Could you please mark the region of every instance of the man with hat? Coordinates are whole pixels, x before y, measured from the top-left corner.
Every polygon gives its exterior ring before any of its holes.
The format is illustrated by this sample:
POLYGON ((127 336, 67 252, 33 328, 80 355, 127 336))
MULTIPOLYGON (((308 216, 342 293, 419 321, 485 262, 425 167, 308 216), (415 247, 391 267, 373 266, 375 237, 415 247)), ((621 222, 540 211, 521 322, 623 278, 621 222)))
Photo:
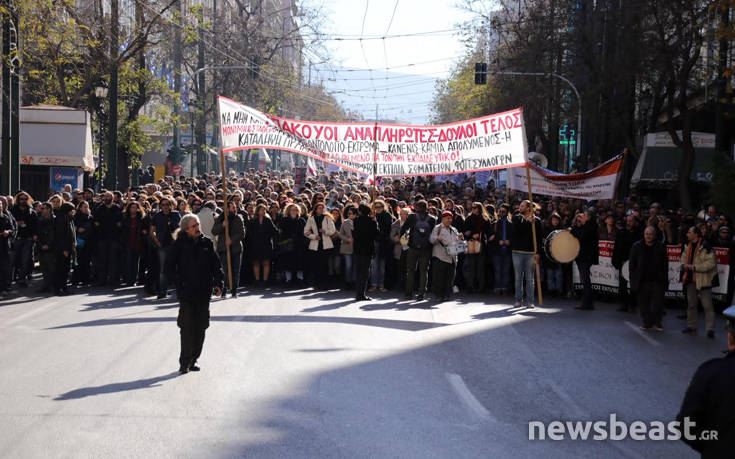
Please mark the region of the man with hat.
POLYGON ((453 255, 448 252, 449 247, 458 243, 463 237, 452 224, 453 218, 453 212, 446 210, 441 213, 441 223, 434 227, 430 235, 429 240, 433 245, 432 251, 433 261, 432 273, 433 273, 432 285, 436 298, 439 302, 448 300, 450 294, 453 286, 457 261, 457 255, 453 255))
POLYGON ((682 426, 687 422, 694 427, 682 436, 682 440, 695 450, 699 452, 703 458, 709 457, 716 458, 732 457, 735 446, 735 393, 732 389, 732 383, 735 379, 735 306, 730 306, 723 313, 728 323, 728 354, 724 357, 712 359, 702 364, 695 373, 685 394, 677 419, 682 426), (709 431, 707 439, 702 435, 702 431, 709 431), (711 433, 716 431, 716 437, 711 433))

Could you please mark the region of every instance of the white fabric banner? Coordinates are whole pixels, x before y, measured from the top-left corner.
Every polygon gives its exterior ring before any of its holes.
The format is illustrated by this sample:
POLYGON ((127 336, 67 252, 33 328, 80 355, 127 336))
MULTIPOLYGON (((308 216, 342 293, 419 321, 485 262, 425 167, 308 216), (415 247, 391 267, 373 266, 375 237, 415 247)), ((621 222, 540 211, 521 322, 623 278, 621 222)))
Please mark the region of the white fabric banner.
MULTIPOLYGON (((607 199, 613 199, 618 178, 618 174, 622 168, 623 158, 619 156, 587 172, 575 174, 563 174, 545 169, 531 162, 530 172, 533 194, 564 197, 590 200, 607 199)), ((527 193, 528 188, 526 171, 525 167, 516 167, 508 171, 509 188, 527 193)))
POLYGON ((380 123, 337 123, 294 120, 267 115, 255 109, 221 96, 218 98, 222 152, 255 148, 272 148, 300 153, 359 173, 372 174, 375 167, 375 176, 404 176, 448 174, 516 167, 526 163, 527 151, 522 109, 515 110, 450 124, 435 126, 400 125, 380 123))

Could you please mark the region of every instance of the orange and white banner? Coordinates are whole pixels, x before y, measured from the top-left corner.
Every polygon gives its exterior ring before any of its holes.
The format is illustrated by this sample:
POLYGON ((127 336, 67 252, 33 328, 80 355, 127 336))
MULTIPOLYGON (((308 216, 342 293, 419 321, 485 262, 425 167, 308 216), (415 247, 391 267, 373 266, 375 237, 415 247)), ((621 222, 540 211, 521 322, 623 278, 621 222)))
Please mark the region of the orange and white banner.
POLYGON ((232 100, 219 96, 221 146, 223 152, 255 148, 271 148, 299 153, 352 171, 379 176, 411 176, 461 173, 515 167, 526 163, 527 151, 522 109, 515 110, 450 124, 435 126, 421 126, 363 122, 359 123, 338 123, 295 120, 268 115, 232 100))
MULTIPOLYGON (((532 163, 530 170, 533 194, 564 197, 590 200, 613 199, 618 178, 618 174, 622 170, 623 162, 622 156, 618 156, 587 172, 574 174, 564 174, 552 171, 532 163)), ((528 192, 527 176, 525 167, 517 167, 508 171, 508 179, 509 189, 528 192)))

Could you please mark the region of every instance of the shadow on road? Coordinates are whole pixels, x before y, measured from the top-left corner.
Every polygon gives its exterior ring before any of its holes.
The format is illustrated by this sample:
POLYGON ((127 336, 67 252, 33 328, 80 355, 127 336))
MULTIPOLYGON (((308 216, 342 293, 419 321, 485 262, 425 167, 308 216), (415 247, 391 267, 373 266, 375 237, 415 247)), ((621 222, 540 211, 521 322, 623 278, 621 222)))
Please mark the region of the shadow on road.
POLYGON ((161 382, 172 379, 178 376, 179 372, 174 372, 161 376, 120 383, 115 383, 99 386, 87 387, 74 390, 60 395, 53 400, 57 401, 61 401, 79 399, 91 396, 128 391, 160 386, 161 382))
MULTIPOLYGON (((386 328, 409 331, 418 331, 446 326, 451 324, 431 322, 353 317, 317 316, 277 315, 251 315, 241 316, 213 316, 209 319, 216 322, 287 323, 337 323, 386 328)), ((165 322, 175 322, 177 317, 131 317, 127 318, 102 319, 70 324, 47 328, 47 330, 52 330, 85 327, 165 322)))

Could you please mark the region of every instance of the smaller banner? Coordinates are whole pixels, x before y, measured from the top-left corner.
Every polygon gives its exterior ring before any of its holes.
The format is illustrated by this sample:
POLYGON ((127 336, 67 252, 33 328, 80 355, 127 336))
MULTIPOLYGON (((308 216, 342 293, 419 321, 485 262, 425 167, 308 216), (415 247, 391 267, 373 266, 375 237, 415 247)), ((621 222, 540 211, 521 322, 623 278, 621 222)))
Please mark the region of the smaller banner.
MULTIPOLYGON (((530 172, 533 194, 591 200, 608 199, 613 199, 618 178, 618 174, 622 170, 623 160, 621 155, 587 172, 575 174, 563 174, 543 168, 531 162, 530 172)), ((526 171, 525 167, 516 167, 508 170, 509 187, 514 190, 527 192, 528 188, 526 171)))
MULTIPOLYGON (((614 241, 599 241, 599 263, 591 267, 591 274, 592 286, 595 291, 617 295, 619 291, 620 280, 618 271, 612 264, 612 254, 614 246, 614 241)), ((668 263, 668 276, 669 282, 665 294, 666 298, 684 298, 683 288, 680 281, 681 251, 682 247, 678 245, 667 245, 668 263)), ((730 256, 728 248, 714 247, 717 260, 717 267, 719 279, 719 286, 712 289, 712 295, 715 300, 726 301, 730 268, 730 256)), ((581 290, 582 286, 577 265, 573 263, 573 281, 575 290, 581 290)))

